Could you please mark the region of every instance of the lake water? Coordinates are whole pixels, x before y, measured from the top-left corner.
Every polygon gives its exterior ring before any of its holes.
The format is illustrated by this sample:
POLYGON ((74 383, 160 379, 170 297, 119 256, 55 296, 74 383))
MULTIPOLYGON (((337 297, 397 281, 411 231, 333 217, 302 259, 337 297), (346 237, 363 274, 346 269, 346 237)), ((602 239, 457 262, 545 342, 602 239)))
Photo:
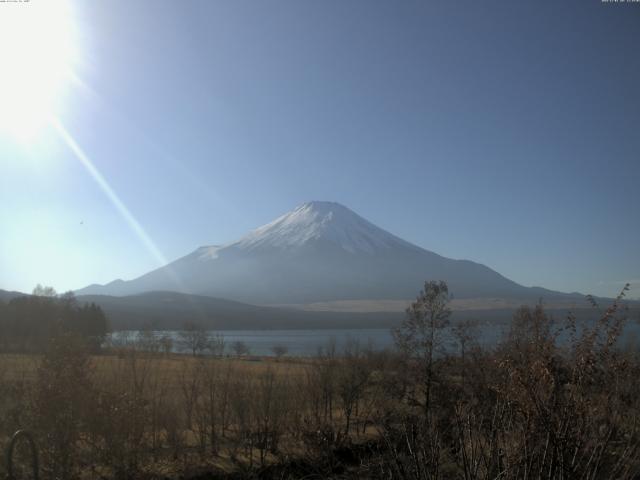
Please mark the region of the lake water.
MULTIPOLYGON (((244 342, 249 349, 251 355, 266 356, 273 355, 272 348, 277 345, 286 347, 289 356, 312 356, 317 354, 320 348, 326 348, 331 342, 335 342, 336 349, 339 353, 349 341, 357 340, 362 347, 370 345, 379 350, 393 348, 394 343, 390 330, 386 329, 328 329, 326 330, 229 330, 217 332, 223 336, 225 345, 225 353, 232 354, 232 343, 239 341, 244 342)), ((509 325, 494 325, 488 324, 475 327, 473 331, 479 343, 484 346, 491 346, 496 344, 509 329, 509 325)), ((636 322, 628 322, 620 342, 623 347, 631 341, 640 340, 640 325, 636 322)), ((156 331, 153 335, 158 338, 166 335, 172 338, 175 352, 186 352, 181 344, 179 332, 173 331, 156 331)), ((140 332, 115 332, 111 335, 115 341, 125 342, 135 340, 140 332)), ((446 337, 445 343, 453 345, 453 338, 449 332, 446 337)))
MULTIPOLYGON (((319 349, 327 347, 330 343, 334 342, 338 351, 342 350, 348 341, 357 340, 363 346, 371 345, 378 350, 392 347, 393 339, 388 329, 380 329, 326 330, 228 330, 210 333, 223 335, 225 346, 225 353, 232 354, 232 343, 242 341, 249 349, 251 355, 266 356, 273 356, 272 347, 277 346, 285 346, 290 356, 312 356, 317 354, 319 349)), ((173 340, 174 352, 184 352, 185 348, 181 346, 181 340, 179 332, 173 331, 157 331, 153 334, 157 338, 167 335, 173 340)), ((116 342, 134 341, 140 332, 114 332, 112 336, 116 342)))

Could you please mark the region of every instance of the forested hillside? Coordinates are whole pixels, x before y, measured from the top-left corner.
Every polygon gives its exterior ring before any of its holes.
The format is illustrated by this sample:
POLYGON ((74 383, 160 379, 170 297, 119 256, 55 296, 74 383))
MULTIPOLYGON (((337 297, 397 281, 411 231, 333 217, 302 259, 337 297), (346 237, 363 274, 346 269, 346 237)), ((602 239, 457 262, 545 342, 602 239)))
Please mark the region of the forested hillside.
POLYGON ((98 351, 110 329, 108 320, 101 308, 93 303, 80 304, 72 293, 56 296, 53 290, 46 292, 36 289, 33 295, 23 295, 12 298, 6 303, 0 300, 0 350, 4 352, 40 352, 44 351, 50 339, 66 333, 76 334, 86 339, 93 351, 98 351))

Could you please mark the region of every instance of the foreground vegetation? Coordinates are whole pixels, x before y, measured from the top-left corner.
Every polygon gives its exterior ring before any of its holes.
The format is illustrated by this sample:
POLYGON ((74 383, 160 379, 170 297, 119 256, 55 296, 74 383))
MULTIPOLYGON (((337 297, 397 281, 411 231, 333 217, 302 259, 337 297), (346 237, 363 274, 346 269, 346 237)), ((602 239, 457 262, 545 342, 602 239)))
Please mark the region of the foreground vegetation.
MULTIPOLYGON (((33 431, 40 449, 43 478, 405 478, 409 479, 636 478, 640 475, 640 401, 636 379, 640 378, 640 356, 636 350, 617 348, 617 340, 626 319, 617 299, 595 325, 579 326, 570 318, 557 322, 547 316, 542 305, 518 310, 509 333, 495 348, 481 348, 474 339, 473 324, 454 325, 457 354, 453 355, 444 332, 449 325, 448 292, 445 284, 430 282, 408 311, 405 322, 394 332, 398 348, 396 352, 378 352, 352 341, 342 353, 327 345, 314 359, 262 359, 254 361, 211 355, 181 355, 123 347, 95 356, 84 335, 64 330, 51 337, 44 355, 7 354, 0 356, 0 428, 3 439, 20 427, 33 431)), ((19 448, 18 457, 27 460, 19 448)))

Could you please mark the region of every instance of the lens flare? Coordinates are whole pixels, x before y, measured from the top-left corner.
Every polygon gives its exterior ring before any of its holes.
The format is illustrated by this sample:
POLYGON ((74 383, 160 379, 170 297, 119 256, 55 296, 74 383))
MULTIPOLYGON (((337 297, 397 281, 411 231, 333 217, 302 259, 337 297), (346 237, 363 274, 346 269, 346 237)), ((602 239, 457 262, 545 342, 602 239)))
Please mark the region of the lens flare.
POLYGON ((48 116, 57 109, 63 87, 69 80, 74 63, 77 57, 73 18, 69 3, 65 0, 33 0, 29 2, 3 2, 0 14, 0 60, 1 64, 0 85, 0 131, 7 133, 20 142, 29 142, 47 122, 48 116))

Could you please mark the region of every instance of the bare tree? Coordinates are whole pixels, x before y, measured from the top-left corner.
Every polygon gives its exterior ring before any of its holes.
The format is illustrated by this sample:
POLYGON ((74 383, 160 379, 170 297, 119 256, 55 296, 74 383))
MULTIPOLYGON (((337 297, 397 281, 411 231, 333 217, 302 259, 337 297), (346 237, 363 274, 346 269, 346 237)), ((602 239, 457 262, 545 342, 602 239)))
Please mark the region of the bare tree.
POLYGON ((465 385, 466 375, 466 356, 469 345, 473 342, 476 337, 474 330, 477 326, 477 322, 470 320, 466 320, 456 324, 456 325, 452 327, 452 333, 460 348, 461 376, 463 389, 465 385))
POLYGON ((288 349, 289 348, 284 345, 274 345, 271 349, 272 352, 276 357, 279 360, 288 353, 288 349))
POLYGON ((57 296, 57 292, 56 291, 53 287, 49 286, 42 286, 41 284, 37 284, 35 288, 33 289, 32 294, 32 295, 42 297, 47 297, 52 298, 57 296))
POLYGON ((264 467, 268 452, 274 454, 278 453, 280 438, 283 432, 287 417, 290 412, 287 406, 287 386, 285 381, 276 377, 275 372, 270 368, 258 377, 252 394, 253 398, 254 424, 252 430, 253 442, 259 453, 260 464, 264 467))
POLYGON ((136 340, 137 345, 142 351, 150 353, 157 353, 160 347, 160 345, 153 331, 149 328, 146 328, 140 331, 139 330, 136 340))
POLYGON ((90 417, 95 392, 91 377, 91 369, 87 346, 81 337, 69 334, 53 338, 37 372, 34 407, 35 418, 44 438, 42 443, 45 462, 44 467, 50 477, 65 480, 74 478, 79 458, 78 452, 80 443, 83 437, 82 428, 90 417))
POLYGON ((221 333, 217 333, 212 335, 207 335, 207 349, 212 356, 217 357, 222 357, 226 346, 224 337, 221 333))
POLYGON ((237 341, 233 343, 232 348, 236 356, 240 357, 245 355, 249 355, 250 351, 249 347, 242 341, 237 341))
POLYGON ((358 405, 366 387, 371 373, 366 358, 362 354, 358 340, 350 340, 347 343, 340 363, 340 367, 337 373, 337 390, 341 403, 342 410, 345 421, 345 435, 349 436, 352 417, 355 411, 357 416, 358 405))
POLYGON ((160 347, 165 355, 169 355, 172 352, 173 348, 173 340, 171 336, 167 334, 164 334, 158 341, 160 347))
POLYGON ((185 430, 193 432, 196 436, 203 431, 198 424, 197 411, 197 406, 202 390, 202 379, 200 374, 201 364, 197 363, 183 363, 180 379, 181 401, 181 405, 183 409, 184 417, 184 426, 185 430))
MULTIPOLYGON (((399 349, 406 354, 408 358, 418 361, 418 367, 417 371, 424 388, 424 399, 423 404, 425 415, 429 412, 434 371, 433 367, 436 350, 442 347, 444 330, 449 324, 449 319, 451 311, 448 305, 449 301, 449 293, 447 284, 443 281, 428 281, 417 298, 406 311, 406 318, 400 326, 393 331, 395 342, 399 349)), ((414 401, 421 402, 416 397, 414 401)))
POLYGON ((183 329, 179 333, 181 346, 186 350, 191 351, 193 356, 195 356, 207 349, 208 345, 208 337, 207 333, 201 325, 193 322, 184 322, 183 329))

